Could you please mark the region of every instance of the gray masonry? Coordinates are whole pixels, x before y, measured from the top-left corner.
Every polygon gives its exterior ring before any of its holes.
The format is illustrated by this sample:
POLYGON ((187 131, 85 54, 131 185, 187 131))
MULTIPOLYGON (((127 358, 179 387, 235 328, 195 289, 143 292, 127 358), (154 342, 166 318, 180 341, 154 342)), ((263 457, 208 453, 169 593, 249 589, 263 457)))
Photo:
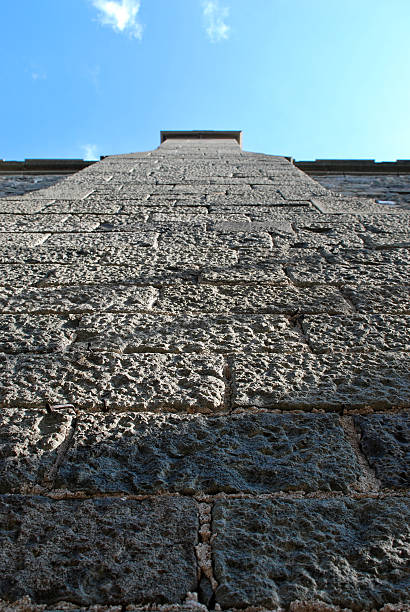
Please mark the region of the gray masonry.
POLYGON ((404 612, 410 610, 409 414, 409 211, 378 203, 368 198, 340 196, 320 185, 284 158, 242 151, 238 132, 163 133, 160 147, 150 152, 111 156, 41 190, 1 198, 0 265, 0 611, 24 612, 59 610, 201 612, 208 610, 306 612, 404 612))

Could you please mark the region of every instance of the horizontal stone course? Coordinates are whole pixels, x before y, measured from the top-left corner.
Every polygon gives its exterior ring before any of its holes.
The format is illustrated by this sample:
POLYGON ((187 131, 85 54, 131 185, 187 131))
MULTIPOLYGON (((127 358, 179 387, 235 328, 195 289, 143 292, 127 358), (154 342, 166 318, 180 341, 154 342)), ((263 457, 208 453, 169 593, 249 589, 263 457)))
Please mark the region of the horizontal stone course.
POLYGON ((366 416, 355 416, 355 423, 361 435, 360 446, 371 466, 384 487, 408 488, 410 484, 410 412, 392 415, 386 414, 378 414, 366 416))
POLYGON ((303 317, 301 324, 303 331, 312 350, 317 353, 354 352, 390 351, 410 351, 410 341, 408 335, 408 329, 410 322, 410 317, 405 315, 399 316, 381 314, 369 315, 356 314, 345 316, 339 316, 319 315, 303 317))
POLYGON ((169 491, 188 495, 226 493, 246 493, 257 494, 281 491, 346 491, 357 484, 361 474, 355 455, 335 415, 300 415, 244 414, 227 417, 180 416, 174 415, 159 416, 129 413, 121 415, 80 414, 71 445, 58 467, 55 484, 57 488, 94 494, 105 493, 127 494, 158 493, 169 491))
POLYGON ((367 314, 376 313, 382 313, 395 315, 410 314, 410 296, 409 287, 401 284, 387 283, 383 285, 369 286, 364 284, 356 286, 350 285, 344 287, 343 292, 346 297, 351 301, 354 307, 358 312, 367 314))
POLYGON ((48 404, 72 404, 80 410, 144 410, 172 412, 210 412, 223 410, 224 406, 225 383, 224 378, 224 362, 221 356, 171 355, 152 354, 123 356, 107 353, 80 353, 73 352, 48 355, 5 355, 0 364, 0 374, 3 384, 0 394, 0 406, 44 407, 48 404))
POLYGON ((394 352, 311 355, 310 353, 278 355, 260 353, 233 357, 233 375, 234 389, 233 402, 235 408, 247 408, 251 407, 311 410, 315 408, 338 410, 347 409, 362 409, 370 407, 384 409, 407 406, 410 400, 410 387, 409 382, 410 358, 407 353, 394 352))
POLYGON ((255 351, 262 352, 299 352, 307 349, 306 343, 301 333, 293 327, 285 316, 265 315, 178 315, 174 316, 154 314, 134 315, 95 314, 82 317, 76 332, 76 347, 96 351, 112 351, 122 353, 219 353, 226 354, 255 351))
POLYGON ((357 264, 348 266, 340 265, 334 265, 328 263, 318 267, 314 265, 309 265, 287 266, 286 271, 291 281, 298 286, 313 286, 317 284, 328 285, 342 286, 354 284, 359 286, 364 285, 378 286, 390 283, 400 284, 409 286, 410 280, 408 266, 386 264, 378 266, 376 265, 363 265, 357 264))
POLYGON ((224 608, 245 608, 249 606, 262 606, 268 609, 285 606, 296 600, 316 600, 357 611, 370 611, 388 603, 409 603, 409 583, 406 565, 406 560, 409 543, 409 510, 408 499, 390 497, 385 499, 353 499, 260 500, 234 499, 217 501, 214 507, 212 528, 215 535, 212 548, 216 579, 219 585, 216 591, 216 601, 224 608))
POLYGON ((0 512, 2 527, 0 531, 0 596, 12 601, 27 595, 37 602, 50 604, 65 600, 79 605, 145 603, 182 603, 187 593, 196 589, 197 574, 194 548, 197 542, 198 523, 196 503, 192 499, 165 497, 142 501, 105 498, 90 500, 66 500, 56 501, 42 497, 0 496, 0 512))
POLYGON ((155 304, 155 309, 162 312, 179 313, 183 312, 192 313, 214 312, 287 314, 304 313, 318 313, 322 312, 335 313, 346 313, 351 312, 351 307, 338 290, 333 288, 321 287, 298 289, 289 284, 288 286, 228 286, 221 285, 215 286, 209 286, 181 285, 173 287, 165 287, 161 296, 155 304))
POLYGON ((78 285, 67 287, 54 287, 19 289, 15 290, 6 288, 0 289, 0 312, 12 314, 18 313, 49 314, 78 314, 97 311, 120 312, 146 311, 151 309, 159 295, 159 290, 153 287, 135 287, 108 285, 96 286, 78 285))
POLYGON ((73 344, 76 339, 78 322, 75 317, 65 317, 53 315, 40 315, 36 316, 28 315, 0 315, 0 353, 20 353, 33 352, 37 353, 59 351, 67 350, 73 344))

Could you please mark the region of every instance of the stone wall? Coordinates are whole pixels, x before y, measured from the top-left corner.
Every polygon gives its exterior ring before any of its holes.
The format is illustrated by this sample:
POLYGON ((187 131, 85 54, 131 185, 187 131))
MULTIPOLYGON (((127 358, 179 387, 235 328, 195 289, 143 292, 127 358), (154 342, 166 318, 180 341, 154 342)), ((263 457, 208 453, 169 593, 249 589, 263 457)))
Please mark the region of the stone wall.
POLYGON ((335 196, 283 158, 243 152, 234 140, 166 140, 156 151, 109 157, 47 189, 18 198, 2 198, 0 321, 1 380, 0 494, 0 594, 3 610, 83 609, 142 610, 278 610, 296 612, 359 610, 405 611, 409 609, 408 555, 409 551, 408 461, 409 443, 408 274, 408 213, 364 199, 335 196))
POLYGON ((328 189, 342 193, 351 197, 367 197, 379 201, 382 205, 393 206, 410 210, 410 174, 379 174, 375 175, 363 174, 310 174, 311 177, 328 189))
POLYGON ((3 175, 0 172, 0 198, 11 196, 19 196, 32 191, 35 191, 46 188, 55 184, 66 178, 64 175, 3 175))

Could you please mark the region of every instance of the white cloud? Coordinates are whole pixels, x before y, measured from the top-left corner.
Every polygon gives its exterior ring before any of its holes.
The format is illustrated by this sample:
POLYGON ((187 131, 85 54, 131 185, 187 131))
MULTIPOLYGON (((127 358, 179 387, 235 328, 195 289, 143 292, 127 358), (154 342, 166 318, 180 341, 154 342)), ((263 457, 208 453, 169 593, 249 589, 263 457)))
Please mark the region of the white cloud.
POLYGON ((36 81, 39 80, 45 80, 47 77, 45 73, 43 72, 33 71, 31 74, 32 79, 36 81))
POLYGON ((228 40, 230 28, 225 21, 229 14, 229 9, 225 7, 220 6, 218 0, 206 0, 203 4, 203 13, 205 21, 206 32, 211 42, 218 42, 227 38, 228 40))
POLYGON ((86 144, 81 147, 84 153, 83 153, 85 161, 86 160, 95 160, 99 157, 97 152, 98 150, 98 146, 94 144, 86 144))
POLYGON ((111 26, 116 32, 126 32, 131 36, 140 39, 142 38, 142 32, 143 28, 137 18, 140 7, 140 0, 92 0, 93 5, 99 12, 100 22, 104 25, 111 26))

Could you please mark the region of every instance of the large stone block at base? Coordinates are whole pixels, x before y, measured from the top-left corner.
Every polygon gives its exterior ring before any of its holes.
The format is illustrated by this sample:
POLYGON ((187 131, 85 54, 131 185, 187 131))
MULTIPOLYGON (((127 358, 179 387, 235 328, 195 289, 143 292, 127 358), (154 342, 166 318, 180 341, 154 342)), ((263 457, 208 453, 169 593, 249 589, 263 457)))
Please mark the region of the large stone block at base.
POLYGON ((371 467, 376 470, 376 475, 381 481, 384 487, 393 487, 404 488, 410 486, 410 413, 401 414, 379 414, 355 417, 356 426, 361 430, 361 447, 371 467))
POLYGON ((360 469, 351 446, 345 438, 337 416, 333 414, 319 415, 293 414, 280 415, 268 413, 213 417, 127 413, 102 415, 98 413, 80 415, 71 445, 58 468, 55 487, 72 491, 81 491, 87 494, 135 494, 173 492, 183 494, 250 493, 254 494, 301 490, 308 491, 346 491, 360 480, 360 469))
POLYGON ((233 368, 234 388, 234 407, 238 408, 253 407, 312 410, 313 408, 332 409, 373 407, 374 408, 390 408, 407 405, 410 399, 409 375, 410 363, 409 353, 399 352, 321 355, 299 354, 276 355, 258 354, 234 357, 233 368))
POLYGON ((269 609, 287 605, 296 600, 316 600, 350 609, 356 612, 378 608, 387 603, 410 603, 410 580, 406 569, 410 542, 408 499, 390 497, 385 499, 363 499, 358 501, 347 498, 331 499, 288 500, 234 499, 216 501, 213 513, 213 531, 218 535, 214 538, 213 553, 216 580, 220 583, 216 593, 216 601, 224 608, 240 608, 250 606, 264 606, 269 609))
POLYGON ((197 542, 198 524, 196 503, 192 499, 165 497, 142 501, 107 498, 88 500, 66 500, 56 501, 41 497, 1 496, 0 501, 0 598, 15 600, 27 594, 34 602, 51 603, 65 600, 81 605, 143 603, 182 603, 187 592, 196 590, 197 572, 194 547, 197 542))

